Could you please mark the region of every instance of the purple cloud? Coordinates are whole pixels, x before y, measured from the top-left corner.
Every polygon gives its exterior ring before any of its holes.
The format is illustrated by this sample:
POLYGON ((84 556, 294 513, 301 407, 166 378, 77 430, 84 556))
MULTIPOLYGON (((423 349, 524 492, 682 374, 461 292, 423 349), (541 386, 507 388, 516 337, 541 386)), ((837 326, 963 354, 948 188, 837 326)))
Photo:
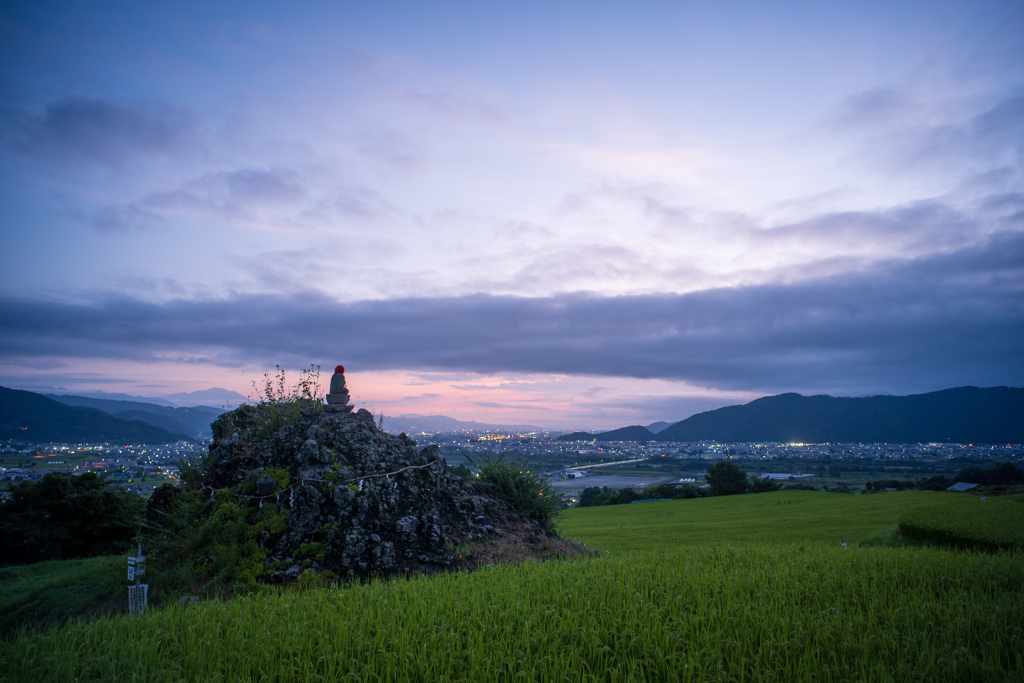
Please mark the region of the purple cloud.
POLYGON ((5 136, 14 147, 25 153, 43 156, 59 162, 72 162, 97 165, 120 170, 138 158, 150 156, 177 156, 199 145, 200 134, 198 117, 185 108, 161 102, 122 102, 92 97, 70 97, 47 105, 41 114, 35 115, 23 110, 7 112, 5 136))
POLYGON ((0 315, 5 321, 0 350, 9 357, 113 357, 150 359, 173 352, 203 354, 213 363, 235 365, 247 362, 304 364, 338 357, 366 369, 425 369, 489 373, 553 373, 679 379, 718 389, 772 392, 791 390, 852 394, 925 390, 963 384, 1024 384, 1024 355, 1019 350, 1024 331, 1024 234, 1003 232, 984 245, 921 259, 893 262, 867 272, 810 281, 713 290, 677 295, 603 297, 581 294, 528 298, 480 295, 342 303, 312 292, 287 296, 241 295, 217 301, 175 301, 159 304, 121 298, 91 306, 5 297, 0 303, 0 315))

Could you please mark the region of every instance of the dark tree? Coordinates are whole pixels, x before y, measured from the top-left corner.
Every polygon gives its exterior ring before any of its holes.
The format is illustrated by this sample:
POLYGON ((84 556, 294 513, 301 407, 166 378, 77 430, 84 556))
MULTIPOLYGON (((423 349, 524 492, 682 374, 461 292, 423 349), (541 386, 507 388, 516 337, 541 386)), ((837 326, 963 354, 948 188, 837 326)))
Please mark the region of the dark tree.
POLYGON ((884 480, 870 481, 866 482, 864 486, 866 492, 882 492, 888 489, 892 489, 900 491, 915 488, 915 483, 911 481, 891 479, 889 480, 884 480))
POLYGON ((812 485, 804 483, 797 483, 795 484, 788 484, 783 487, 782 490, 795 490, 816 491, 819 489, 812 485))
POLYGON ((656 485, 645 488, 642 493, 642 498, 647 499, 674 499, 679 497, 678 492, 675 487, 668 484, 656 485))
POLYGON ((748 491, 752 493, 768 492, 780 490, 782 486, 781 482, 766 478, 755 478, 757 479, 752 479, 748 485, 748 491))
MULTIPOLYGON (((596 501, 602 493, 601 487, 594 486, 584 488, 581 493, 579 502, 577 503, 577 507, 587 507, 597 505, 596 501)), ((605 487, 605 493, 609 493, 608 487, 605 487)))
POLYGON ((708 467, 706 479, 711 489, 712 494, 716 496, 745 493, 747 489, 747 474, 735 464, 727 461, 720 461, 708 467))
POLYGON ((67 559, 116 553, 127 549, 140 528, 145 504, 140 497, 119 488, 108 488, 108 482, 96 473, 90 472, 79 476, 62 473, 48 473, 40 482, 24 482, 12 488, 10 499, 0 504, 0 565, 31 563, 54 559, 67 559))
POLYGON ((617 504, 623 504, 630 503, 637 500, 640 500, 644 497, 632 487, 620 489, 617 498, 617 504))
POLYGON ((943 491, 949 488, 956 481, 943 475, 935 475, 930 477, 921 479, 918 485, 918 488, 924 490, 932 490, 943 491))
POLYGON ((676 487, 677 494, 676 495, 677 498, 685 498, 689 499, 707 497, 711 495, 710 491, 706 488, 698 487, 690 482, 676 487))

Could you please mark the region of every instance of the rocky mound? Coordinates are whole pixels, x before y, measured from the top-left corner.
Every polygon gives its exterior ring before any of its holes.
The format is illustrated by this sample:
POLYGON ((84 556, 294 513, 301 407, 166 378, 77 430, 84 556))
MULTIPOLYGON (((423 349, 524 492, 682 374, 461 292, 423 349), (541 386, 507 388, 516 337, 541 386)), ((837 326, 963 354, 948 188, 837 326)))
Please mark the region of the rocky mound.
MULTIPOLYGON (((512 512, 502 501, 482 493, 471 484, 447 473, 447 465, 437 445, 420 449, 404 434, 395 436, 380 430, 368 410, 352 411, 346 401, 326 406, 300 401, 279 405, 244 406, 221 417, 214 424, 215 439, 197 487, 207 500, 206 515, 217 515, 228 502, 249 523, 268 518, 267 510, 280 511, 284 524, 266 523, 255 537, 265 559, 260 579, 285 580, 299 575, 304 569, 329 570, 340 577, 363 577, 439 570, 501 560, 579 554, 587 549, 559 538, 548 526, 512 512)), ((155 519, 160 509, 169 509, 174 496, 160 491, 151 501, 150 517, 155 519)))

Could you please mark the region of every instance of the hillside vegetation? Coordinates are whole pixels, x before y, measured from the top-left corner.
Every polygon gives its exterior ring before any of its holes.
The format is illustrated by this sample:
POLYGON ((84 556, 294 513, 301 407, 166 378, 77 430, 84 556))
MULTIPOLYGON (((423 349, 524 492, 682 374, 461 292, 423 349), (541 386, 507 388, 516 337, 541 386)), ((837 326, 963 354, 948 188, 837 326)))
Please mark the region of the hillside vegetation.
POLYGON ((176 407, 136 401, 103 399, 70 395, 60 395, 46 394, 48 398, 70 406, 86 407, 100 410, 124 420, 138 420, 161 428, 173 433, 187 434, 196 439, 207 439, 212 436, 211 423, 227 410, 206 406, 176 407))
POLYGON ((94 408, 69 406, 36 393, 0 387, 0 439, 14 439, 36 443, 56 442, 77 443, 94 443, 99 442, 155 444, 191 439, 188 435, 171 433, 164 429, 135 419, 124 420, 94 408))
POLYGON ((688 441, 717 440, 723 442, 752 442, 759 441, 817 443, 851 442, 878 443, 956 442, 1024 443, 1024 389, 1007 387, 986 388, 960 387, 930 393, 907 396, 876 396, 861 398, 836 398, 824 395, 807 397, 792 393, 762 398, 742 406, 732 406, 692 416, 663 430, 655 438, 665 441, 688 441))
POLYGON ((852 398, 821 395, 807 397, 793 393, 761 398, 744 405, 730 406, 697 414, 656 432, 641 426, 632 426, 595 434, 578 432, 562 436, 561 440, 700 442, 715 441, 726 443, 761 442, 800 443, 910 443, 933 442, 976 443, 1024 443, 1024 388, 1000 387, 988 388, 960 387, 930 393, 905 396, 879 396, 852 398))

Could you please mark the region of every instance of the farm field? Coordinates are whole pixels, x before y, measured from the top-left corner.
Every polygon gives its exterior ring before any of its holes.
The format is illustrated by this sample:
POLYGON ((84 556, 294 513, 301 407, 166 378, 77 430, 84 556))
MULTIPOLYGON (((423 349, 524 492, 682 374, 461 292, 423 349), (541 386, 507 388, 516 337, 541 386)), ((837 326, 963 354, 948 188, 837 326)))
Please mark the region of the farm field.
POLYGON ((899 514, 912 508, 948 501, 953 494, 929 491, 909 491, 873 494, 839 494, 811 491, 781 491, 769 493, 570 509, 564 510, 559 529, 569 537, 605 551, 615 553, 656 549, 664 551, 703 545, 746 543, 766 544, 783 543, 809 543, 839 546, 842 540, 852 544, 894 528, 899 514))
POLYGON ((0 680, 106 680, 133 681, 226 680, 341 681, 505 680, 550 681, 1018 681, 1024 679, 1024 557, 1020 552, 980 553, 925 547, 860 547, 853 541, 871 538, 893 527, 899 514, 955 496, 926 492, 858 496, 796 491, 567 510, 562 531, 606 551, 605 556, 576 562, 522 563, 455 574, 376 582, 344 588, 264 591, 227 601, 152 609, 139 620, 116 616, 13 637, 0 642, 0 680), (847 534, 848 547, 839 546, 838 534, 847 534))

